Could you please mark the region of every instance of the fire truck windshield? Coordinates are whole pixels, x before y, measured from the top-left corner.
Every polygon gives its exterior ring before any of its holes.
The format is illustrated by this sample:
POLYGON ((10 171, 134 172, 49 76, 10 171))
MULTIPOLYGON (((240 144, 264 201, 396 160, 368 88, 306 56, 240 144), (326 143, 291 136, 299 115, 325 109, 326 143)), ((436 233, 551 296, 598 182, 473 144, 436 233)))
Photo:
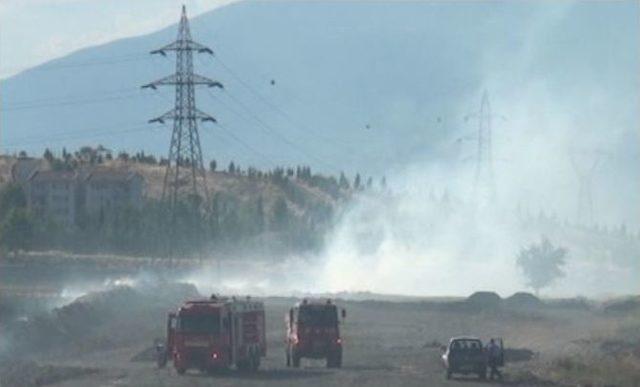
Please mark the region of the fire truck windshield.
POLYGON ((337 325, 337 315, 335 307, 323 306, 308 306, 306 307, 301 307, 299 311, 298 320, 301 325, 319 327, 333 327, 337 325))
POLYGON ((186 333, 209 334, 218 334, 220 330, 220 320, 218 314, 186 314, 178 317, 178 327, 179 331, 186 333))

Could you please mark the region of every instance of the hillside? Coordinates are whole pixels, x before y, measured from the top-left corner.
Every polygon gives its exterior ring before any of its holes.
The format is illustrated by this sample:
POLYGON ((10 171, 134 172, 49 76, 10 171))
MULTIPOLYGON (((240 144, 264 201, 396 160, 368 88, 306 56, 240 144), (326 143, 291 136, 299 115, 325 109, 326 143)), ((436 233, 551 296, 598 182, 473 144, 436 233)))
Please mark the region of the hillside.
MULTIPOLYGON (((59 249, 71 252, 141 254, 166 254, 169 249, 178 248, 188 255, 201 248, 211 249, 230 249, 238 252, 259 249, 264 253, 314 250, 320 247, 326 231, 332 224, 335 214, 352 195, 352 190, 346 180, 314 173, 308 167, 278 168, 266 171, 236 166, 224 170, 206 171, 212 212, 205 214, 189 206, 187 202, 181 203, 176 220, 170 223, 167 204, 161 200, 163 180, 165 168, 152 157, 140 154, 98 160, 90 147, 83 147, 82 151, 59 158, 51 155, 44 158, 18 158, 6 156, 0 159, 0 201, 4 211, 0 215, 0 222, 8 237, 15 228, 23 243, 16 245, 9 241, 0 242, 0 248, 34 250, 59 249), (101 201, 99 212, 75 203, 77 208, 66 217, 55 215, 46 206, 43 211, 28 204, 31 199, 14 199, 27 193, 33 171, 47 171, 74 174, 80 183, 87 176, 108 172, 128 172, 117 176, 128 176, 134 172, 142 176, 142 203, 134 197, 111 204, 101 201), (25 206, 27 226, 21 224, 18 211, 25 206), (72 224, 64 223, 67 219, 72 219, 72 224), (113 206, 105 211, 104 205, 113 206), (25 178, 13 178, 22 174, 25 178)), ((86 199, 77 192, 69 202, 84 203, 86 199)))
MULTIPOLYGON (((247 174, 246 169, 236 173, 230 173, 226 170, 207 171, 207 183, 211 195, 220 192, 236 197, 242 200, 249 199, 258 195, 262 195, 270 201, 279 196, 287 197, 287 200, 291 201, 291 194, 284 190, 281 185, 274 183, 265 177, 264 179, 253 178, 247 174)), ((144 196, 148 199, 161 199, 162 186, 166 167, 157 163, 139 162, 135 160, 124 161, 119 159, 105 160, 95 165, 84 165, 85 168, 109 169, 136 172, 142 175, 144 179, 144 196)), ((339 201, 345 198, 347 193, 343 191, 324 190, 301 179, 290 179, 289 181, 302 193, 305 199, 313 203, 321 203, 333 206, 339 201)), ((19 161, 20 157, 5 155, 0 157, 0 186, 12 181, 11 171, 14 165, 19 161)), ((43 169, 51 169, 50 165, 42 158, 31 158, 41 165, 43 169)), ((270 171, 255 171, 261 173, 267 173, 270 171)), ((296 167, 286 169, 296 170, 296 167)))
MULTIPOLYGON (((482 89, 487 87, 496 101, 495 107, 514 121, 517 107, 511 94, 520 95, 522 79, 543 83, 559 103, 572 101, 593 78, 607 89, 631 93, 630 99, 621 94, 607 99, 637 101, 637 92, 629 89, 629 75, 637 79, 637 49, 630 37, 637 35, 637 22, 625 6, 600 7, 581 4, 554 7, 536 2, 467 3, 462 7, 456 2, 245 2, 235 3, 195 17, 191 20, 193 38, 213 48, 216 57, 201 56, 195 60, 196 71, 222 82, 226 90, 198 91, 198 106, 218 119, 221 126, 202 125, 204 158, 269 168, 279 165, 311 165, 313 169, 334 174, 360 172, 377 176, 416 160, 455 160, 458 151, 450 144, 460 135, 475 127, 461 118, 477 107, 482 89), (601 25, 615 19, 616 26, 580 29, 581 25, 601 25), (543 48, 536 46, 552 37, 556 40, 543 48), (540 24, 551 15, 553 23, 540 24)), ((173 72, 173 59, 147 54, 174 39, 177 28, 173 25, 152 34, 133 37, 81 50, 1 81, 3 151, 41 154, 44 148, 75 147, 94 141, 116 151, 144 149, 154 154, 165 154, 171 128, 144 124, 148 120, 168 110, 173 103, 172 90, 139 90, 141 85, 173 72)), ((602 117, 619 116, 621 121, 629 122, 625 103, 602 117)), ((602 122, 592 120, 602 133, 611 133, 602 122)), ((575 114, 590 113, 588 103, 575 114)), ((634 149, 620 149, 627 154, 634 149)))

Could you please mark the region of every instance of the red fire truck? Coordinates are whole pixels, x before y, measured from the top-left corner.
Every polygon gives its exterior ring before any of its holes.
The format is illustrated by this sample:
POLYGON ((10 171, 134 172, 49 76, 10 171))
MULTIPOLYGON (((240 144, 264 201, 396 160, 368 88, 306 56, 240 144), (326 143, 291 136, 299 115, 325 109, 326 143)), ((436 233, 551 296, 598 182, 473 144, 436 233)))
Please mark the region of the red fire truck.
MULTIPOLYGON (((310 301, 305 299, 290 309, 285 318, 286 330, 286 366, 300 367, 301 358, 326 359, 326 367, 331 368, 339 368, 342 364, 342 340, 339 329, 338 307, 331 300, 321 301, 310 301)), ((342 308, 341 313, 342 318, 346 318, 346 312, 342 308)))
POLYGON ((172 359, 175 368, 179 374, 183 374, 189 369, 198 369, 202 371, 213 371, 217 369, 224 369, 234 366, 241 371, 254 371, 259 368, 260 358, 266 356, 265 312, 263 303, 249 299, 221 298, 214 296, 207 300, 187 301, 177 312, 169 314, 167 325, 167 339, 165 353, 166 358, 172 359))

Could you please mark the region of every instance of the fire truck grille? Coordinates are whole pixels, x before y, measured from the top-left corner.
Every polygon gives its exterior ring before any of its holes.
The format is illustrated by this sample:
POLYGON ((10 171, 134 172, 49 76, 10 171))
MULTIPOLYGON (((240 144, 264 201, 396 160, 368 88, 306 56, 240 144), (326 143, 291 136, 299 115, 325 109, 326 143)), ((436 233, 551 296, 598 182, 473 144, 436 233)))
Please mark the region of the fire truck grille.
POLYGON ((208 355, 209 355, 207 348, 199 348, 195 347, 197 348, 188 348, 186 352, 187 358, 188 358, 190 362, 201 364, 205 364, 208 359, 208 355))

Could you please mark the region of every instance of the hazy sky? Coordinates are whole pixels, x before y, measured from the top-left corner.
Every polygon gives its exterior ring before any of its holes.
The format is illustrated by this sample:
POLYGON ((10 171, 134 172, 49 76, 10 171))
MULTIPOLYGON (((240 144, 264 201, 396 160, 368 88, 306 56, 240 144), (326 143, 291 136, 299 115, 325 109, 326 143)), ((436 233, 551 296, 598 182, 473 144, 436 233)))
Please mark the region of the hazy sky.
POLYGON ((179 16, 181 3, 187 4, 189 16, 194 16, 233 1, 232 0, 43 0, 0 0, 0 78, 4 78, 25 69, 84 47, 107 42, 124 37, 149 33, 176 22, 179 16))

